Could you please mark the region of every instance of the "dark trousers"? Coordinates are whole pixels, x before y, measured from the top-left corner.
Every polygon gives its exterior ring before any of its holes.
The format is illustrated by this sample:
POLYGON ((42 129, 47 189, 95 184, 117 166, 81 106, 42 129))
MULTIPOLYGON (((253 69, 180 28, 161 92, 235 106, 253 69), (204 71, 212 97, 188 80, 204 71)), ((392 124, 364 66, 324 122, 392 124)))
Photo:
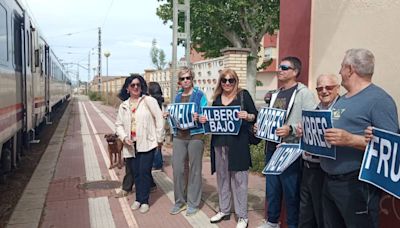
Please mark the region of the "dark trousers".
MULTIPOLYGON (((267 209, 267 220, 272 223, 278 223, 281 211, 282 197, 283 194, 285 201, 285 205, 287 212, 287 224, 289 228, 297 227, 298 223, 299 213, 299 201, 300 181, 301 177, 300 158, 292 164, 280 175, 266 175, 266 195, 268 208, 267 209)), ((272 156, 274 150, 268 147, 266 155, 266 164, 268 163, 272 156)))
POLYGON ((153 168, 157 169, 161 169, 163 166, 163 159, 162 155, 161 148, 157 147, 154 155, 153 168))
POLYGON ((133 189, 134 181, 134 177, 131 172, 131 168, 132 169, 130 166, 132 165, 133 161, 129 161, 129 160, 133 160, 133 158, 125 158, 125 175, 123 179, 122 185, 122 189, 127 192, 131 192, 133 189))
POLYGON ((136 201, 142 204, 148 204, 150 189, 152 182, 152 176, 151 174, 152 164, 154 157, 155 148, 147 152, 140 152, 136 153, 136 158, 130 159, 131 163, 131 173, 134 173, 135 184, 136 188, 136 201))
POLYGON ((319 163, 315 163, 304 161, 301 184, 300 189, 300 205, 299 224, 299 228, 323 228, 323 220, 322 197, 322 188, 324 180, 324 172, 321 168, 319 163))
POLYGON ((339 175, 326 175, 324 181, 322 197, 322 205, 324 212, 324 224, 325 228, 338 228, 342 227, 353 228, 379 228, 379 204, 381 193, 379 189, 367 183, 358 180, 358 176, 359 170, 347 174, 339 175))

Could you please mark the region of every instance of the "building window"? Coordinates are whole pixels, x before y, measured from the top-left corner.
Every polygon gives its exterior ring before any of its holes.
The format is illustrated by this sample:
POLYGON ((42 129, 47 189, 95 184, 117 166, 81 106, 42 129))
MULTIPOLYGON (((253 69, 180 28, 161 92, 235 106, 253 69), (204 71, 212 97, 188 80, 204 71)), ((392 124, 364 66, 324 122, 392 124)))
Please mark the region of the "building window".
POLYGON ((1 4, 0 7, 0 62, 4 62, 8 61, 8 41, 7 22, 7 13, 5 9, 1 4))

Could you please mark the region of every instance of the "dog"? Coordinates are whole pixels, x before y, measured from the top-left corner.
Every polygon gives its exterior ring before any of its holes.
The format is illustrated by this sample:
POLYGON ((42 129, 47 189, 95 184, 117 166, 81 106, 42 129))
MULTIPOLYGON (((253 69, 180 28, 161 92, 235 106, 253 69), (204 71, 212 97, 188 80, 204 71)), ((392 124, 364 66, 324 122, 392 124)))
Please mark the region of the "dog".
POLYGON ((108 144, 108 150, 110 162, 110 166, 109 169, 111 169, 115 167, 118 167, 120 170, 123 166, 123 164, 121 156, 123 146, 123 142, 120 140, 116 134, 106 134, 104 137, 106 140, 108 144))

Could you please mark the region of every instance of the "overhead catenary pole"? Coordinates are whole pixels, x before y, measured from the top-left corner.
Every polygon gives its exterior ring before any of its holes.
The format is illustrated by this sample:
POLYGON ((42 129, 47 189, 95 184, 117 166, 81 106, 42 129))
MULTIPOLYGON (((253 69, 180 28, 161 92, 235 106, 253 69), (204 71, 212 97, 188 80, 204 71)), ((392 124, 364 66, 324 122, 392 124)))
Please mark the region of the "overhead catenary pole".
POLYGON ((102 76, 101 69, 102 71, 101 64, 101 57, 102 59, 101 52, 102 54, 101 49, 101 29, 99 26, 98 31, 98 84, 98 91, 101 96, 102 94, 102 81, 101 74, 102 76))
MULTIPOLYGON (((190 0, 185 0, 183 4, 179 4, 177 0, 173 0, 173 38, 172 59, 172 63, 171 70, 172 68, 171 76, 172 74, 171 83, 171 102, 175 98, 177 87, 177 49, 178 39, 185 40, 185 60, 184 64, 188 67, 191 67, 190 58, 190 46, 191 48, 190 41, 191 38, 190 33, 190 0), (178 33, 178 16, 179 12, 184 12, 185 16, 184 27, 184 33, 178 33)), ((183 65, 180 61, 181 65, 183 65)))
POLYGON ((172 27, 173 31, 173 36, 172 41, 173 39, 172 56, 172 63, 171 70, 172 68, 171 77, 171 82, 170 101, 172 102, 175 98, 176 93, 177 89, 177 74, 176 76, 177 68, 177 45, 178 19, 178 0, 173 0, 173 23, 172 27))

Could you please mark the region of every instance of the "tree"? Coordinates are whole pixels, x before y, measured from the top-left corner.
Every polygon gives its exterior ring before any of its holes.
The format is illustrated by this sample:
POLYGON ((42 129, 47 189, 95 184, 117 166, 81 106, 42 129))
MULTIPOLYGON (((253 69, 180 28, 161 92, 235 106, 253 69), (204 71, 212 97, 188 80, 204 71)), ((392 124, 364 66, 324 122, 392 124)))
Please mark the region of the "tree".
POLYGON ((164 69, 165 65, 166 65, 165 58, 165 54, 163 50, 158 48, 157 47, 157 43, 156 39, 153 39, 152 42, 152 46, 150 51, 150 55, 152 63, 158 71, 159 70, 164 69))
MULTIPOLYGON (((250 93, 254 98, 255 94, 257 63, 259 58, 258 54, 260 47, 260 43, 265 33, 273 34, 274 30, 279 27, 279 0, 216 0, 191 0, 190 6, 191 32, 191 44, 197 51, 205 53, 205 57, 216 57, 221 56, 220 50, 226 47, 249 48, 250 52, 247 65, 247 86, 250 93)), ((164 3, 157 8, 157 15, 166 23, 172 20, 172 0, 157 0, 164 3)), ((181 32, 184 27, 182 22, 178 28, 181 32)), ((178 17, 183 18, 182 14, 178 17)))

